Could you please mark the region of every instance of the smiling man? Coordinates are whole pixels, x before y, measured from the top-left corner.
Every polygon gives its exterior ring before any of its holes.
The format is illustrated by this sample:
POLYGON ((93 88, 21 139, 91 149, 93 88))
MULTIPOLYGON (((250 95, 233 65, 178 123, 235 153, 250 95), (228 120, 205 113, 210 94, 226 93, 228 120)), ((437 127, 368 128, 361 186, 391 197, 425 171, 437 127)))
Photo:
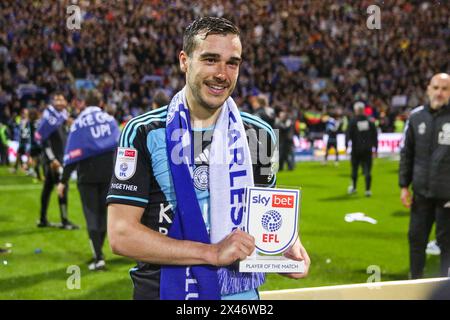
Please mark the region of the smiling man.
MULTIPOLYGON (((253 236, 243 231, 243 192, 246 186, 274 186, 276 181, 272 160, 276 145, 275 134, 269 125, 257 118, 239 111, 231 96, 236 84, 242 59, 242 47, 238 28, 227 19, 207 17, 196 20, 185 29, 182 49, 179 55, 180 68, 186 75, 186 86, 174 96, 168 106, 152 111, 129 121, 121 135, 114 172, 108 197, 108 231, 111 247, 115 253, 135 259, 139 264, 131 270, 135 299, 258 299, 258 288, 264 281, 264 273, 239 273, 235 263, 254 253, 255 243, 253 236)), ((302 274, 289 274, 293 279, 307 276, 309 257, 299 240, 285 253, 290 259, 305 260, 306 272, 302 274)))

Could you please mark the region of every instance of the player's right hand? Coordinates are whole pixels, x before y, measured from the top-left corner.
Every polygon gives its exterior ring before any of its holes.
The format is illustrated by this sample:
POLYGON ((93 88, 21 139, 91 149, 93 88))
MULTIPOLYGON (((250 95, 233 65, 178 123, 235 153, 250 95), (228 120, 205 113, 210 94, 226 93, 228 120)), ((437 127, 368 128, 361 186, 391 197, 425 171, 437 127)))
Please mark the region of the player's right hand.
POLYGON ((50 164, 50 168, 55 172, 59 171, 58 170, 61 166, 60 162, 56 159, 54 159, 50 164))
POLYGON ((407 208, 410 208, 411 204, 411 195, 408 188, 401 188, 401 194, 400 196, 402 204, 407 208))
POLYGON ((215 250, 215 261, 213 264, 217 266, 226 266, 230 265, 238 260, 243 260, 253 253, 255 249, 255 241, 254 237, 247 233, 241 230, 236 229, 225 238, 217 244, 213 245, 215 250))

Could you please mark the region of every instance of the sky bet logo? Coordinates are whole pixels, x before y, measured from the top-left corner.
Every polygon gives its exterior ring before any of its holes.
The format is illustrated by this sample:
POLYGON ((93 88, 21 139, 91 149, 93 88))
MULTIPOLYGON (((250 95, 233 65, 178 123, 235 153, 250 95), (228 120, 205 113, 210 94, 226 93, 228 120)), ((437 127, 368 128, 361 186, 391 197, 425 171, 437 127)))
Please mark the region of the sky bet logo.
POLYGON ((134 150, 119 150, 119 156, 131 157, 135 157, 136 153, 136 151, 134 150))
POLYGON ((131 157, 134 158, 136 155, 136 151, 134 150, 127 149, 123 150, 119 150, 118 152, 118 156, 125 157, 123 156, 127 157, 131 157))
MULTIPOLYGON (((293 208, 294 206, 294 196, 288 195, 281 195, 273 194, 272 199, 272 207, 285 208, 293 208)), ((252 197, 252 203, 258 204, 262 203, 266 207, 269 203, 271 198, 270 196, 266 197, 259 195, 252 197)))

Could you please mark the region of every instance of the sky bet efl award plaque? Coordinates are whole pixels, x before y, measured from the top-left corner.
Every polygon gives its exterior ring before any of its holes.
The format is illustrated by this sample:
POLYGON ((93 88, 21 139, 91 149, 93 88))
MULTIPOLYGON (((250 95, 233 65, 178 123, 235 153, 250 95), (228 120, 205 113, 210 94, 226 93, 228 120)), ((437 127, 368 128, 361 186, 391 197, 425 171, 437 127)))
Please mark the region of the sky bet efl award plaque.
POLYGON ((300 190, 268 188, 248 187, 246 190, 246 200, 247 232, 255 237, 256 253, 239 263, 239 272, 265 272, 288 273, 303 273, 305 268, 303 261, 295 261, 280 255, 294 244, 298 236, 298 213, 300 197, 300 190))

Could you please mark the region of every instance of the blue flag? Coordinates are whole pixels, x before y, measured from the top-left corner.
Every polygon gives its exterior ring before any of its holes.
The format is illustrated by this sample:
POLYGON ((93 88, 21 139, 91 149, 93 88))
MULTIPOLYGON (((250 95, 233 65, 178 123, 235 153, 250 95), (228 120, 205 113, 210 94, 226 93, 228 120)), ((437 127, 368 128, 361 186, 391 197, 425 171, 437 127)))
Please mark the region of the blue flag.
POLYGON ((56 110, 53 106, 49 105, 44 111, 43 115, 41 119, 37 130, 35 133, 35 137, 38 142, 41 143, 44 141, 55 131, 68 119, 68 114, 65 109, 61 111, 56 110))
POLYGON ((103 111, 98 107, 91 106, 86 108, 77 118, 71 127, 66 146, 64 158, 64 166, 73 163, 113 150, 117 147, 120 133, 117 123, 114 118, 103 111))

